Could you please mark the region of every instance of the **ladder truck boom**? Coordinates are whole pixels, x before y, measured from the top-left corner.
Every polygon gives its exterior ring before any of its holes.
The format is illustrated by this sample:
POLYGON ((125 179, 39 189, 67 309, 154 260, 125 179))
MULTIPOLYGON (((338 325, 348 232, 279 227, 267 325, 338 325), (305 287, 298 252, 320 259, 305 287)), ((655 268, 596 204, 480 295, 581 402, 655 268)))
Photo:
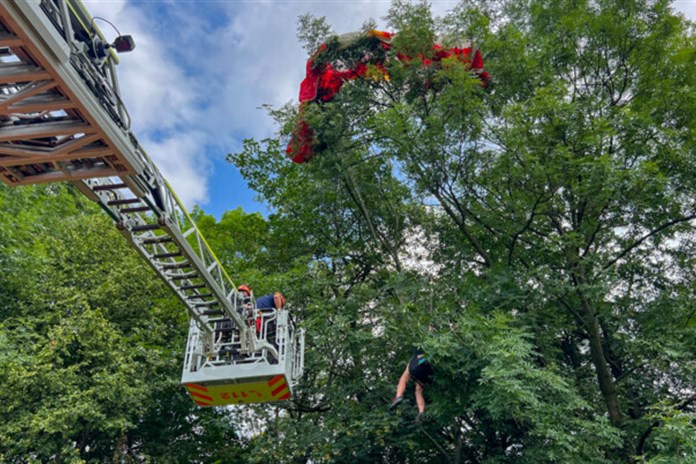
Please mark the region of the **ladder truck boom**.
POLYGON ((285 310, 264 315, 262 331, 249 322, 249 315, 258 313, 253 299, 240 294, 171 187, 130 129, 130 117, 121 99, 116 72, 118 58, 113 49, 133 46, 132 38, 124 36, 109 45, 80 0, 3 0, 0 4, 0 180, 11 186, 69 181, 111 217, 120 232, 182 301, 191 317, 182 381, 196 403, 202 406, 273 401, 288 399, 303 370, 304 331, 295 329, 285 310))

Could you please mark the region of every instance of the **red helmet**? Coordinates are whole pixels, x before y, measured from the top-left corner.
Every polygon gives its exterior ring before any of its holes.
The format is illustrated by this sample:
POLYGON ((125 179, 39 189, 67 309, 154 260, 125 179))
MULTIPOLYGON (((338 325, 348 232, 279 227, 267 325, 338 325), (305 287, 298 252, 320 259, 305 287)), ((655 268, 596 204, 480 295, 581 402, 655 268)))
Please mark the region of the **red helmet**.
POLYGON ((244 285, 240 285, 238 289, 239 292, 243 292, 247 294, 247 295, 251 295, 251 288, 246 284, 242 284, 244 285))

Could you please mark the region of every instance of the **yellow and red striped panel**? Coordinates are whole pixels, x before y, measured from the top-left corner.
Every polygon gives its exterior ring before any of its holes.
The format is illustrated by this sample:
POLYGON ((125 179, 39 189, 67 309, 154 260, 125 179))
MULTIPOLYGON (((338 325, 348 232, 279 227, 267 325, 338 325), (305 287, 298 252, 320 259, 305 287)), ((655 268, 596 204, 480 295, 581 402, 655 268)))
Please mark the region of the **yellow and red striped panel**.
POLYGON ((192 383, 184 384, 194 402, 200 406, 218 406, 230 404, 240 404, 259 403, 281 401, 289 399, 291 395, 288 383, 284 375, 278 375, 267 380, 250 383, 224 384, 208 385, 197 383, 192 383))

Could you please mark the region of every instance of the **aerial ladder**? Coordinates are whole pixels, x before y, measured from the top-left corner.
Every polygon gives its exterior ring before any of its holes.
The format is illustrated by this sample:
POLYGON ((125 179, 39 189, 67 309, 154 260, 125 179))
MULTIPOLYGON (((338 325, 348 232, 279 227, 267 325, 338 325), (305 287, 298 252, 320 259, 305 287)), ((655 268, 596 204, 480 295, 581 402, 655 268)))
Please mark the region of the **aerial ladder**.
POLYGON ((0 0, 0 180, 11 186, 59 182, 70 182, 108 214, 120 232, 182 301, 191 317, 181 380, 194 402, 201 406, 280 401, 289 399, 302 374, 304 365, 304 331, 296 328, 287 311, 257 308, 253 295, 238 291, 173 190, 132 132, 130 117, 121 99, 116 72, 119 51, 128 51, 135 46, 130 36, 120 36, 112 43, 108 42, 80 0, 0 0))

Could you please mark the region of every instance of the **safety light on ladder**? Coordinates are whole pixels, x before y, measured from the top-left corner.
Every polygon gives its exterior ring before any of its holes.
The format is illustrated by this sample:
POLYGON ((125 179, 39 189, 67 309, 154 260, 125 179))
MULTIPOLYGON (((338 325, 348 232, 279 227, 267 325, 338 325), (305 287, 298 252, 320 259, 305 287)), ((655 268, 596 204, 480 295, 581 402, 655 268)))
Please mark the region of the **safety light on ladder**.
POLYGON ((121 53, 122 52, 130 52, 135 48, 135 44, 133 39, 131 35, 124 35, 122 36, 118 36, 111 45, 111 47, 115 48, 117 52, 121 53))

